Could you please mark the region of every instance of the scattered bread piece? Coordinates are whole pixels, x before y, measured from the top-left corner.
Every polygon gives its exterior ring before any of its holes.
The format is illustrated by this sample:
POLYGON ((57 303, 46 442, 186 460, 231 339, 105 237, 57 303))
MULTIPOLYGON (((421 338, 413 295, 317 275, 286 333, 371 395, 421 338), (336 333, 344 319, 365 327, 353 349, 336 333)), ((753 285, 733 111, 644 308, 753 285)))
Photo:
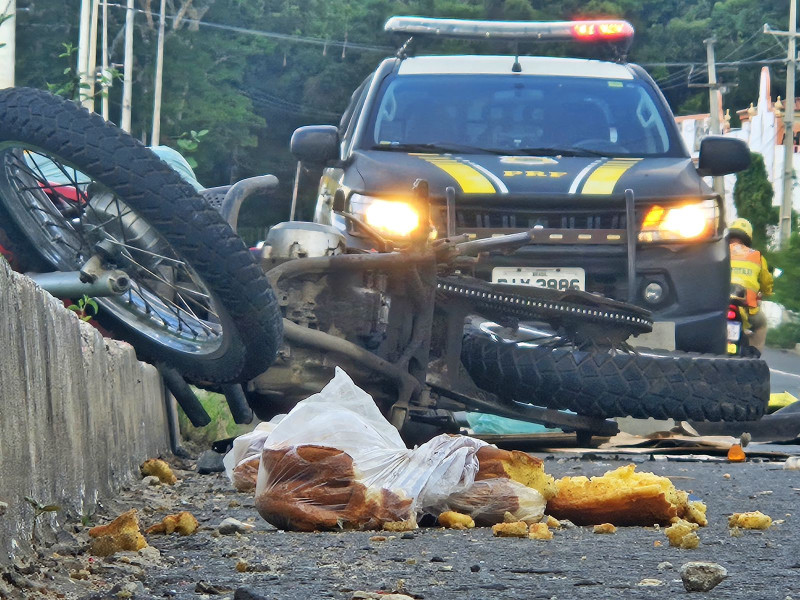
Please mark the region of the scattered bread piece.
POLYGON ((579 525, 610 523, 617 525, 639 525, 668 524, 675 517, 698 521, 705 526, 705 505, 701 502, 690 503, 686 492, 676 489, 668 478, 649 473, 635 472, 635 465, 631 464, 590 479, 583 476, 562 478, 556 481, 557 494, 548 501, 547 512, 559 519, 568 519, 579 525))
POLYGON ((257 455, 242 461, 233 469, 232 476, 232 482, 236 490, 240 492, 250 492, 255 490, 260 462, 260 456, 257 455))
POLYGON ((545 519, 542 522, 547 524, 548 527, 553 528, 561 528, 561 522, 554 517, 550 515, 546 515, 545 519))
POLYGON ((528 537, 531 539, 548 540, 553 539, 553 533, 548 526, 547 523, 543 523, 532 523, 529 527, 528 537))
POLYGON ((699 546, 700 540, 695 530, 700 526, 682 519, 677 519, 674 524, 664 530, 671 546, 677 547, 683 549, 693 549, 699 546))
POLYGON ((159 523, 148 528, 145 533, 150 534, 168 534, 177 533, 184 536, 193 534, 198 529, 199 524, 196 518, 188 511, 184 511, 179 513, 167 516, 159 523))
POLYGON ((744 529, 766 530, 772 525, 772 518, 758 511, 753 511, 755 512, 735 513, 730 516, 728 524, 730 528, 738 527, 744 529))
POLYGON ((156 476, 164 484, 172 485, 176 483, 177 479, 169 465, 164 461, 160 459, 148 459, 140 467, 140 471, 143 477, 150 476, 156 476))
POLYGON ((140 530, 138 518, 136 509, 132 509, 120 515, 109 524, 93 527, 88 531, 89 535, 93 539, 90 549, 90 553, 96 556, 109 556, 119 551, 138 551, 148 545, 140 530))
POLYGON ((613 534, 617 532, 617 527, 611 523, 604 523, 602 524, 598 524, 593 527, 593 533, 598 534, 613 534))
POLYGON ((465 529, 470 529, 475 527, 475 521, 468 515, 453 511, 448 511, 441 513, 438 517, 439 524, 446 528, 462 530, 465 529))
POLYGON ((529 529, 528 524, 522 521, 511 523, 498 523, 492 526, 493 535, 496 537, 512 537, 527 538, 529 534, 529 529))
POLYGON ((479 463, 479 470, 475 478, 476 481, 498 478, 507 478, 537 490, 547 501, 556 494, 554 479, 544 471, 544 464, 542 460, 517 450, 509 451, 499 449, 494 446, 488 445, 480 448, 476 453, 479 463))
POLYGON ((389 521, 382 524, 382 528, 384 531, 395 532, 405 532, 415 530, 419 527, 418 526, 415 515, 404 521, 389 521))

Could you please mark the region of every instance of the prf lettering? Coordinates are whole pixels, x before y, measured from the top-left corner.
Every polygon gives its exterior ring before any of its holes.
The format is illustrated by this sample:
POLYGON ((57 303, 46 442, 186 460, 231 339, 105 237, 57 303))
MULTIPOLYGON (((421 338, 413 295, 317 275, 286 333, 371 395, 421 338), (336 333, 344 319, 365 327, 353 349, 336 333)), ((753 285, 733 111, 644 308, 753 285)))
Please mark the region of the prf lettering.
POLYGON ((533 177, 558 178, 565 176, 567 172, 548 171, 528 170, 524 171, 518 170, 508 170, 504 172, 504 177, 514 177, 518 176, 533 177))

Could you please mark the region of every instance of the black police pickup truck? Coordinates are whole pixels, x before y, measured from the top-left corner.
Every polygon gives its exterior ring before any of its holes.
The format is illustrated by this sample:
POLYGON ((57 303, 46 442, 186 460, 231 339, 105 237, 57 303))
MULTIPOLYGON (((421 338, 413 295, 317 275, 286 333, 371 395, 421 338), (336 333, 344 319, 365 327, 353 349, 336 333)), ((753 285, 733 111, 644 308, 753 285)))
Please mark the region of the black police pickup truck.
MULTIPOLYGON (((337 210, 353 213, 387 237, 399 240, 430 226, 432 235, 470 234, 479 238, 536 229, 532 243, 510 254, 494 254, 476 273, 488 281, 585 290, 646 307, 679 350, 724 353, 726 348, 726 311, 729 295, 729 257, 722 201, 702 178, 745 169, 750 157, 740 142, 714 136, 705 139, 696 165, 683 145, 669 106, 648 73, 636 64, 572 58, 479 55, 409 56, 404 52, 383 61, 355 92, 338 128, 319 126, 300 128, 292 141, 300 161, 325 163, 315 214, 316 222, 345 226, 337 210), (415 181, 426 180, 433 209, 430 223, 421 219, 408 199, 415 181), (452 209, 447 218, 448 187, 452 209)), ((387 22, 386 31, 468 38, 543 39, 630 42, 632 27, 624 21, 521 23, 394 17, 387 22)))

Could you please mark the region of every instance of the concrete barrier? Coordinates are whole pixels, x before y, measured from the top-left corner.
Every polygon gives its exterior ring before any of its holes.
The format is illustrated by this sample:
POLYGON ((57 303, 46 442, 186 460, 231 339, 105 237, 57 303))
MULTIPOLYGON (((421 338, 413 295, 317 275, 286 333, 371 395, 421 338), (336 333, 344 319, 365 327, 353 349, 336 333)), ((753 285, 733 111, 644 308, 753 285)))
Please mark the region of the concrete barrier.
POLYGON ((26 496, 41 504, 57 504, 61 510, 39 516, 36 525, 37 538, 52 537, 52 529, 67 519, 91 514, 99 499, 115 494, 123 483, 130 480, 143 460, 169 450, 169 442, 162 382, 155 368, 137 360, 132 346, 104 338, 29 279, 11 271, 6 262, 0 258, 0 501, 9 505, 4 511, 0 504, 0 565, 30 548, 34 511, 26 496))

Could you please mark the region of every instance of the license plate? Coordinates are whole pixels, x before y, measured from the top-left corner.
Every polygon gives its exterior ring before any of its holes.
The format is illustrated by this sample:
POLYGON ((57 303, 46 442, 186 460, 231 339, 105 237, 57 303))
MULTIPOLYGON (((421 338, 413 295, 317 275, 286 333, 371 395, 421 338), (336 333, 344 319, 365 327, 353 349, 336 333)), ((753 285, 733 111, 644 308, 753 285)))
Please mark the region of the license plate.
POLYGON ((495 267, 492 272, 492 282, 497 283, 547 288, 564 291, 570 289, 585 290, 585 269, 575 267, 557 267, 547 268, 525 267, 495 267))
POLYGON ((727 324, 727 337, 728 341, 733 342, 738 342, 740 338, 742 325, 740 322, 734 321, 728 321, 727 324))

